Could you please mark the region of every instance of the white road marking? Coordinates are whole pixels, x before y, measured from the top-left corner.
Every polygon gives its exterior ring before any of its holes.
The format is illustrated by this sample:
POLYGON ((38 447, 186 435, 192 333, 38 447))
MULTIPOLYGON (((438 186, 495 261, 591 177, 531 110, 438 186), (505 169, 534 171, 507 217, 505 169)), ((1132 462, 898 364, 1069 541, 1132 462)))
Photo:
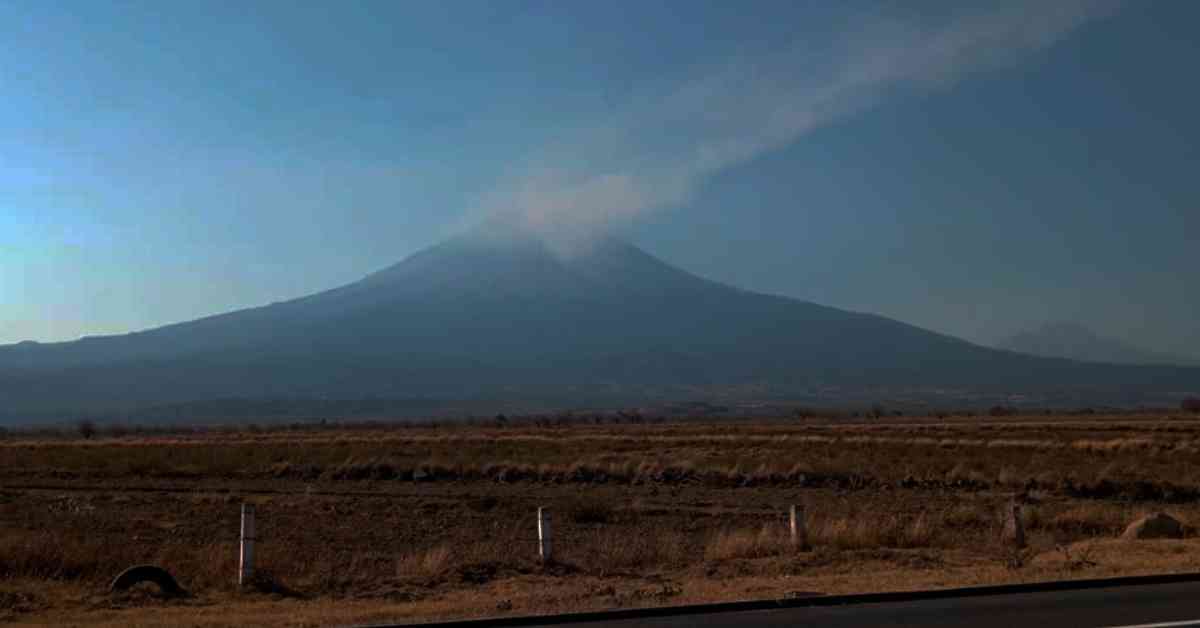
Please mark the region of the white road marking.
POLYGON ((1200 620, 1186 620, 1184 621, 1168 622, 1148 624, 1129 625, 1119 626, 1111 626, 1106 628, 1173 628, 1191 626, 1200 626, 1200 620))

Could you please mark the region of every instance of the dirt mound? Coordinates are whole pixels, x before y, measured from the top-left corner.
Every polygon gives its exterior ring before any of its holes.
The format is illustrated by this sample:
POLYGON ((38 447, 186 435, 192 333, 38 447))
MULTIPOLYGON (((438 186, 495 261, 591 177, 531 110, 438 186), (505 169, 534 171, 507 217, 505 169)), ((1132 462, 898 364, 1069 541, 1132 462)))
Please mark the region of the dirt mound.
POLYGON ((1183 526, 1181 522, 1168 514, 1160 512, 1142 517, 1131 523, 1122 534, 1122 538, 1128 540, 1157 539, 1181 539, 1184 535, 1183 526))

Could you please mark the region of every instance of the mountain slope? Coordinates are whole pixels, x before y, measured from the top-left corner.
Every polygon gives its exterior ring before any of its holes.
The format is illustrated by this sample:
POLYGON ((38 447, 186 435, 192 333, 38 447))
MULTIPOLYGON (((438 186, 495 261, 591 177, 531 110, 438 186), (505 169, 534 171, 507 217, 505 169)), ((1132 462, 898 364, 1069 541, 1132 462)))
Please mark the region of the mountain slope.
POLYGON ((1117 364, 1144 365, 1195 365, 1196 361, 1182 357, 1148 351, 1114 339, 1103 337, 1082 325, 1070 322, 1054 322, 1016 334, 997 345, 1003 349, 1037 356, 1064 358, 1081 361, 1117 364))
POLYGON ((596 240, 564 258, 537 236, 493 225, 431 247, 357 282, 303 298, 126 335, 88 338, 73 342, 0 346, 0 416, 18 417, 89 410, 111 411, 172 402, 235 397, 431 397, 450 398, 547 393, 581 399, 593 395, 688 394, 723 386, 764 385, 781 393, 813 386, 879 387, 950 386, 984 390, 1080 389, 1177 391, 1200 388, 1200 369, 1109 367, 1033 357, 985 348, 878 316, 848 312, 797 300, 748 292, 699 278, 668 265, 630 245, 611 239, 596 240))

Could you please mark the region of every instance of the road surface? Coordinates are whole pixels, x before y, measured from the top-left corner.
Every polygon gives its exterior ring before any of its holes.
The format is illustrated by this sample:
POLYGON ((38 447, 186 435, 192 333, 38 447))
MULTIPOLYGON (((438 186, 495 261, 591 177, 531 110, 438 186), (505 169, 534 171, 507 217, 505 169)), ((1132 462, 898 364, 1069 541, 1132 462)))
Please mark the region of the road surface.
POLYGON ((1105 628, 1171 628, 1200 625, 1200 583, 1153 585, 1040 593, 1034 593, 831 607, 806 607, 772 610, 560 624, 577 628, 685 628, 692 627, 731 628, 779 628, 801 626, 856 628, 875 626, 909 626, 914 627, 969 626, 973 628, 1037 628, 1043 626, 1105 628))

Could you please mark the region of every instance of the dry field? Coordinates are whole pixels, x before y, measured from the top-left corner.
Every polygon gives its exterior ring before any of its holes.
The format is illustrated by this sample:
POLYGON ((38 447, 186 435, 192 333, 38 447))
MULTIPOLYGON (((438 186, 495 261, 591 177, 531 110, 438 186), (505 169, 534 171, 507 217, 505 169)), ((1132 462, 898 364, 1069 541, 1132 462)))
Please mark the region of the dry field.
POLYGON ((1141 514, 1164 510, 1187 522, 1200 522, 1200 421, 1194 416, 1155 415, 849 420, 818 419, 718 423, 596 424, 589 422, 412 426, 307 427, 82 437, 11 433, 0 441, 0 621, 21 624, 142 626, 195 625, 338 625, 672 604, 804 594, 890 590, 1200 570, 1200 539, 1126 542, 1117 538, 1126 524, 1141 514), (149 562, 169 568, 193 596, 166 600, 147 588, 111 596, 106 585, 123 567, 149 562), (235 587, 239 508, 245 500, 258 505, 260 579, 254 588, 235 587), (1030 548, 1019 552, 1000 543, 1000 507, 1015 495, 1023 503, 1030 548), (535 512, 547 506, 555 527, 555 562, 544 566, 537 560, 535 512), (786 510, 791 503, 805 506, 812 548, 798 552, 787 543, 786 510))

